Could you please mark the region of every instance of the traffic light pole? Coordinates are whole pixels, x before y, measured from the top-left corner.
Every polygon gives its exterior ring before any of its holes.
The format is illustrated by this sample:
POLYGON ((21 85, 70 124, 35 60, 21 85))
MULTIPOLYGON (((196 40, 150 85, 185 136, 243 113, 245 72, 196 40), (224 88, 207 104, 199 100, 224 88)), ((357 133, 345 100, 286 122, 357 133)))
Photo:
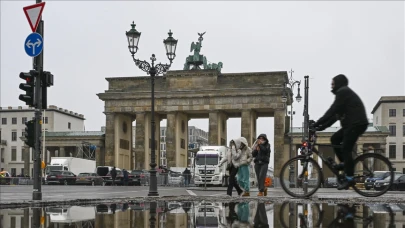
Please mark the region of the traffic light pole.
MULTIPOLYGON (((42 183, 41 166, 42 157, 41 154, 41 137, 42 131, 41 133, 42 113, 42 93, 41 82, 43 71, 43 56, 44 50, 36 57, 34 57, 34 63, 33 67, 37 72, 35 80, 35 140, 35 146, 34 151, 35 149, 34 168, 34 177, 33 196, 33 200, 42 200, 41 181, 42 183)), ((43 38, 44 28, 44 23, 41 16, 38 27, 36 32, 40 34, 43 38)), ((43 0, 36 0, 36 3, 41 3, 43 0)))

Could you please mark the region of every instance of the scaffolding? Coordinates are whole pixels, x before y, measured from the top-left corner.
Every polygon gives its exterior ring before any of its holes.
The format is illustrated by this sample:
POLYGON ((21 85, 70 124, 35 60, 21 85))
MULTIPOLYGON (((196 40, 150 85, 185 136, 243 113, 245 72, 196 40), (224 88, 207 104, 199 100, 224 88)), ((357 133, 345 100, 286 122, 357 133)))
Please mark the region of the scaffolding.
POLYGON ((76 146, 77 150, 77 152, 76 157, 79 158, 87 159, 91 160, 95 160, 95 152, 97 148, 96 146, 88 142, 84 141, 81 142, 81 143, 76 146))

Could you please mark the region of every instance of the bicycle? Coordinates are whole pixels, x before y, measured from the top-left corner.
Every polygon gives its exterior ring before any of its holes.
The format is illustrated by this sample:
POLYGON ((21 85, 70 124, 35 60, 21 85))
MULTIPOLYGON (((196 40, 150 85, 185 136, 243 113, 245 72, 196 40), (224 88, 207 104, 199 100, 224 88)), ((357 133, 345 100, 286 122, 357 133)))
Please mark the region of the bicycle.
MULTIPOLYGON (((333 173, 337 178, 337 182, 342 183, 345 179, 345 175, 340 173, 341 169, 336 165, 331 157, 325 159, 315 146, 327 146, 325 145, 317 144, 316 141, 317 137, 316 130, 312 125, 316 122, 310 119, 309 128, 309 138, 303 142, 300 151, 300 155, 289 160, 282 167, 280 174, 280 183, 284 191, 290 196, 298 198, 307 198, 314 194, 319 188, 323 180, 324 180, 320 165, 311 156, 315 153, 322 161, 333 173), (292 185, 292 189, 298 189, 303 188, 304 193, 300 195, 293 192, 286 186, 292 185), (296 178, 290 174, 293 173, 300 173, 296 178), (287 181, 284 174, 288 174, 289 180, 287 181), (313 179, 320 176, 320 178, 314 182, 313 179), (308 187, 313 187, 312 191, 308 191, 308 187), (298 165, 293 166, 293 162, 297 162, 298 165), (296 170, 292 170, 292 167, 297 167, 296 170)), ((352 186, 352 188, 359 194, 366 197, 376 197, 385 194, 390 188, 394 179, 394 174, 391 162, 385 157, 380 154, 372 153, 363 153, 359 155, 356 152, 354 159, 355 174, 353 178, 357 184, 352 186), (385 169, 383 168, 377 168, 384 164, 386 165, 385 171, 390 172, 391 179, 387 183, 384 188, 379 191, 368 190, 364 192, 358 184, 363 182, 368 178, 373 177, 374 169, 385 169), (365 162, 364 159, 371 159, 371 162, 365 162), (359 166, 363 170, 356 170, 359 166)), ((342 147, 337 145, 332 145, 332 147, 342 147)))

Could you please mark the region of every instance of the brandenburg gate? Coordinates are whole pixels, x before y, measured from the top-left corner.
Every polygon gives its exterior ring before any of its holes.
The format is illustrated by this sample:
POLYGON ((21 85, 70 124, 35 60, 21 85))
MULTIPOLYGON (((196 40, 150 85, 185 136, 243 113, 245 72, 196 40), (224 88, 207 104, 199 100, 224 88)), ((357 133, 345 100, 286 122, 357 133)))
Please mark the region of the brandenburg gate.
MULTIPOLYGON (((274 169, 277 176, 281 167, 288 158, 288 153, 284 153, 286 107, 290 101, 285 104, 282 100, 284 85, 288 78, 287 71, 271 72, 229 73, 221 73, 222 63, 214 64, 207 64, 206 57, 199 54, 203 34, 200 34, 199 43, 192 43, 192 50, 198 48, 198 52, 188 56, 183 70, 168 71, 165 75, 155 77, 155 113, 156 127, 155 131, 156 139, 156 161, 160 163, 160 121, 167 118, 166 147, 167 166, 172 167, 186 167, 188 151, 188 123, 190 119, 209 118, 209 145, 227 145, 227 118, 241 117, 241 136, 245 137, 250 145, 254 142, 259 132, 256 132, 257 117, 274 117, 274 134, 267 137, 274 137, 274 143, 275 165, 274 169), (193 64, 194 59, 200 60, 199 64, 193 64), (200 69, 198 65, 204 65, 204 69, 200 69)), ((106 78, 109 89, 97 96, 105 102, 106 127, 105 136, 105 165, 115 166, 126 169, 149 169, 151 149, 151 79, 149 76, 125 77, 106 78), (136 119, 135 148, 135 159, 132 152, 132 123, 136 119)))

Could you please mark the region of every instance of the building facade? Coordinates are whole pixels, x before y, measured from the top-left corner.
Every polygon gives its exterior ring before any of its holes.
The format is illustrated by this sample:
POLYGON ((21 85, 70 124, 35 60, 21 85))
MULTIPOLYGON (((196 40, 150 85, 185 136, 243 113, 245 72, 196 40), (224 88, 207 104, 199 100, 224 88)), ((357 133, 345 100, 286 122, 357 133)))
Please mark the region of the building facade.
MULTIPOLYGON (((32 170, 24 172, 24 162, 26 158, 24 155, 24 143, 21 138, 25 131, 25 122, 34 119, 34 108, 18 106, 19 107, 6 107, 0 108, 0 156, 1 160, 0 165, 0 169, 8 171, 10 174, 15 175, 24 174, 32 176, 32 170)), ((51 105, 47 110, 43 112, 43 119, 42 130, 43 132, 47 131, 51 132, 56 131, 83 131, 84 127, 84 116, 75 112, 51 105)), ((32 168, 33 154, 33 150, 29 148, 29 158, 32 168)), ((42 145, 46 145, 46 137, 43 137, 43 141, 42 145)))
POLYGON ((379 100, 375 106, 372 111, 373 117, 373 124, 380 126, 386 126, 390 132, 387 138, 386 151, 386 155, 393 163, 394 167, 397 171, 401 171, 405 174, 405 96, 382 96, 379 100))

